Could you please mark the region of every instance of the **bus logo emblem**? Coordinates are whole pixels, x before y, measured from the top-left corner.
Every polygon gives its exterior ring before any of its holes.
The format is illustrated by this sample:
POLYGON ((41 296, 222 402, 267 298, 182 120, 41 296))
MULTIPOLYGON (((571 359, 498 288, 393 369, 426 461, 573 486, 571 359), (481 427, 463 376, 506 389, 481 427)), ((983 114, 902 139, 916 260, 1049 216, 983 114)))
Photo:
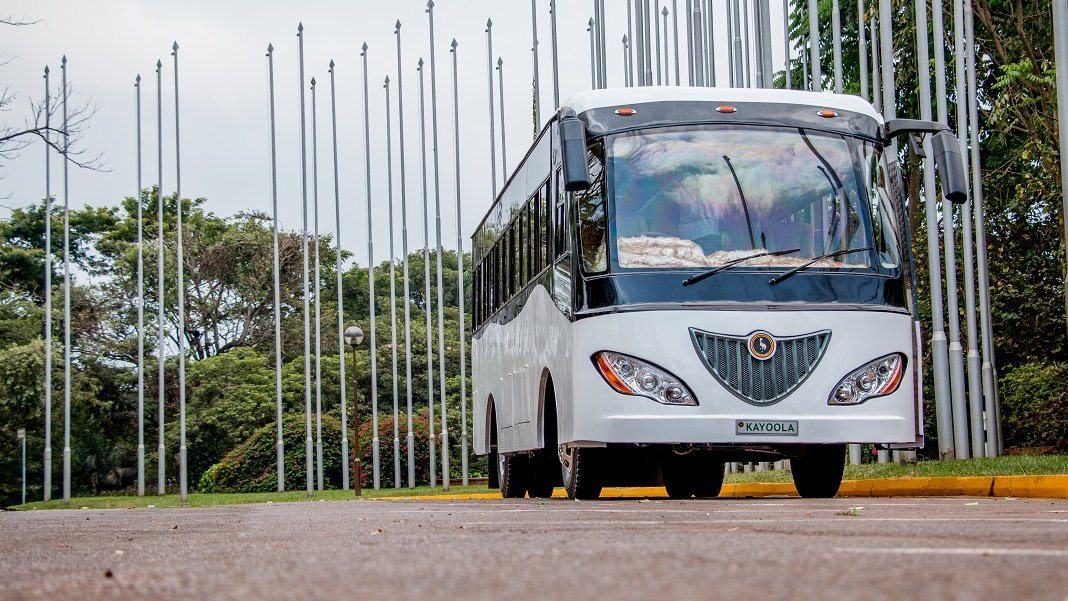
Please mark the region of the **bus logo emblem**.
POLYGON ((766 360, 773 356, 776 350, 776 344, 775 339, 768 333, 763 331, 759 331, 749 335, 748 347, 750 354, 755 358, 759 360, 766 360))

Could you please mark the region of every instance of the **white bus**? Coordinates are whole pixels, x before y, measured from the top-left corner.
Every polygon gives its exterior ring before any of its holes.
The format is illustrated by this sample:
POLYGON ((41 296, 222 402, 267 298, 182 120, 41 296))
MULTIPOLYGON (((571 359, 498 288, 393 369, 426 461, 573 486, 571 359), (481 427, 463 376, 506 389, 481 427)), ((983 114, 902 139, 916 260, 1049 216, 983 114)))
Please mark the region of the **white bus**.
POLYGON ((923 446, 919 327, 901 175, 891 146, 898 135, 930 135, 945 197, 961 203, 965 186, 957 139, 940 124, 910 120, 884 121, 868 102, 853 96, 781 90, 644 87, 578 93, 547 123, 473 235, 473 428, 475 452, 490 455, 490 483, 508 497, 547 497, 561 484, 570 498, 596 498, 604 486, 664 484, 671 498, 714 497, 721 491, 725 462, 790 460, 795 487, 803 497, 835 496, 842 478, 846 443, 873 443, 896 450, 923 446))

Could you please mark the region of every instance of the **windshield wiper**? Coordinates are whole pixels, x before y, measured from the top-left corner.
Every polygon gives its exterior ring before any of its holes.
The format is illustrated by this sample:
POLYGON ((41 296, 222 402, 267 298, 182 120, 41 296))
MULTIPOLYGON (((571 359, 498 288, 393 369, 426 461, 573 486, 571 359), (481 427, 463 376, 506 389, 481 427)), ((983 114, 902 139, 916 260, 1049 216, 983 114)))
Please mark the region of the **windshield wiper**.
POLYGON ((754 258, 768 256, 777 256, 799 252, 801 248, 796 248, 778 251, 767 251, 731 260, 715 268, 705 272, 691 276, 682 282, 682 286, 689 286, 697 283, 731 267, 754 258))
POLYGON ((791 269, 773 278, 768 282, 771 286, 779 283, 797 273, 808 268, 817 262, 826 259, 854 253, 873 250, 870 246, 850 249, 845 249, 827 253, 812 259, 801 265, 791 269))

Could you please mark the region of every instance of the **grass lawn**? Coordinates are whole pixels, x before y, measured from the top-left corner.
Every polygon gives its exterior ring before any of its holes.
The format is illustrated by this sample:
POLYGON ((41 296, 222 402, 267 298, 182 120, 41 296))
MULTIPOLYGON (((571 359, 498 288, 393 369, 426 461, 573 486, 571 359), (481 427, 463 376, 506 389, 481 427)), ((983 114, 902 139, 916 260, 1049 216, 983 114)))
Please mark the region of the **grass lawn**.
MULTIPOLYGON (((847 465, 845 471, 845 480, 866 479, 922 477, 1024 475, 1068 474, 1068 455, 1043 455, 1037 456, 1015 455, 995 458, 986 458, 955 461, 920 461, 916 463, 902 465, 894 463, 882 464, 873 463, 856 466, 847 465)), ((728 483, 759 482, 792 482, 790 473, 782 470, 733 474, 728 474, 724 480, 728 483)))
MULTIPOLYGON (((15 510, 54 509, 111 509, 155 507, 159 508, 180 506, 179 495, 169 495, 163 496, 147 495, 143 497, 131 496, 103 496, 73 497, 68 505, 64 505, 62 499, 54 499, 48 502, 34 502, 8 507, 15 510)), ((338 501, 356 499, 352 491, 328 490, 308 497, 304 490, 296 491, 255 493, 211 494, 190 493, 188 497, 188 505, 193 507, 202 506, 279 502, 315 501, 322 500, 338 501)), ((379 490, 367 489, 362 490, 362 498, 475 493, 483 493, 488 492, 485 486, 454 486, 446 493, 441 488, 417 487, 413 489, 403 488, 399 489, 385 488, 379 490)))

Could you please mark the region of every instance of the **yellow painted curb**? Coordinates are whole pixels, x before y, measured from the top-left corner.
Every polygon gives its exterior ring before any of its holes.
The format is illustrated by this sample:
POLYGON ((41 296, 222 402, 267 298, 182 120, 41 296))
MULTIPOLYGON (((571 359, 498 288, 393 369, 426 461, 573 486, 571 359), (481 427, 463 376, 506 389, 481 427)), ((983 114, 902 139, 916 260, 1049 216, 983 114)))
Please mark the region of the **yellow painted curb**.
MULTIPOLYGON (((847 480, 842 483, 837 497, 914 497, 959 496, 1048 498, 1068 499, 1068 475, 1045 475, 1038 476, 919 477, 913 478, 847 480)), ((798 497, 793 483, 726 483, 722 488, 719 498, 749 498, 783 496, 798 497)), ((602 489, 601 498, 667 498, 664 487, 613 487, 602 489)), ((387 497, 379 497, 367 500, 454 500, 501 499, 500 492, 387 497)), ((553 498, 566 498, 565 492, 558 488, 553 492, 553 498)))

